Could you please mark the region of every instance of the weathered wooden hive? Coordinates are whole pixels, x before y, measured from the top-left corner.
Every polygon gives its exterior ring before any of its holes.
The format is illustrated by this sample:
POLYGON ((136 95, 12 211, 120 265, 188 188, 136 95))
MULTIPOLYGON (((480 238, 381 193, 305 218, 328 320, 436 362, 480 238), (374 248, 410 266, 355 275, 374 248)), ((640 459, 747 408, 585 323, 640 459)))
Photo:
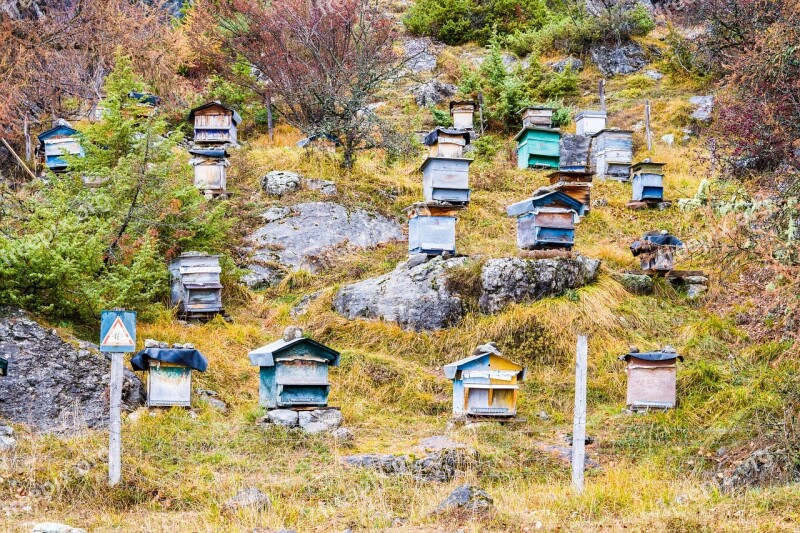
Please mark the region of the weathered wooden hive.
POLYGON ((664 197, 663 193, 664 163, 655 163, 648 159, 634 165, 631 169, 632 193, 632 202, 658 203, 663 201, 664 197))
POLYGON ((583 136, 592 136, 606 128, 607 114, 603 111, 591 111, 590 110, 579 112, 575 119, 576 129, 576 134, 583 136))
POLYGON ((147 405, 152 407, 171 406, 180 406, 187 407, 191 406, 191 389, 192 370, 205 372, 208 365, 207 359, 197 350, 193 348, 167 348, 149 347, 137 353, 131 360, 131 365, 134 370, 147 373, 147 405))
POLYGON ((221 148, 210 148, 206 149, 198 148, 193 148, 188 151, 193 156, 188 163, 194 167, 194 183, 195 187, 207 194, 218 195, 227 193, 226 185, 227 183, 226 174, 227 168, 230 164, 228 160, 228 155, 227 151, 221 148))
POLYGON ((604 129, 597 133, 592 138, 591 156, 593 169, 598 177, 627 181, 630 175, 633 153, 633 142, 632 138, 633 132, 629 130, 613 129, 604 129))
POLYGON ((450 109, 450 114, 453 121, 453 128, 460 130, 474 130, 474 115, 476 104, 474 101, 451 101, 449 105, 450 109))
POLYGON ((221 268, 219 264, 219 255, 208 255, 197 252, 186 252, 171 262, 169 268, 171 280, 171 306, 177 306, 179 315, 189 317, 207 317, 211 315, 222 313, 223 309, 221 296, 222 288, 220 281, 221 268))
POLYGON ((0 357, 0 377, 3 377, 8 375, 8 360, 0 357))
POLYGON ((652 231, 645 234, 642 238, 635 241, 630 247, 631 251, 634 256, 639 258, 642 270, 654 273, 664 273, 673 270, 675 261, 675 253, 678 249, 683 247, 683 242, 675 236, 671 235, 666 231, 652 231))
POLYGON ((425 202, 445 202, 457 205, 467 205, 470 200, 469 175, 469 167, 473 160, 464 158, 428 157, 423 163, 420 169, 423 175, 423 190, 425 202))
POLYGON ((462 207, 448 204, 426 203, 417 203, 403 210, 409 215, 409 253, 422 253, 432 256, 446 254, 455 255, 456 228, 457 214, 462 207))
POLYGON ((566 171, 587 171, 590 167, 590 158, 591 138, 582 135, 565 134, 561 136, 559 144, 559 170, 566 171))
POLYGON ((559 129, 526 126, 516 135, 518 168, 522 169, 529 168, 558 168, 560 155, 560 133, 559 129))
POLYGON ((68 164, 65 156, 73 156, 84 157, 84 150, 81 145, 78 131, 73 128, 63 121, 59 121, 60 123, 54 127, 38 135, 38 139, 40 143, 40 153, 43 154, 45 166, 54 172, 62 172, 67 170, 68 164))
POLYGON ((574 171, 560 169, 547 175, 551 185, 556 190, 558 190, 579 201, 583 204, 585 212, 589 213, 591 204, 591 193, 593 174, 587 171, 574 171))
POLYGON ((463 157, 464 149, 470 142, 470 133, 462 130, 442 128, 437 128, 428 133, 423 142, 429 149, 429 157, 440 158, 459 158, 463 157))
POLYGON ((665 409, 674 408, 676 404, 676 387, 677 361, 683 361, 683 357, 677 354, 673 348, 665 347, 661 351, 640 353, 637 348, 632 347, 630 353, 624 355, 619 358, 626 362, 627 384, 627 395, 626 406, 632 410, 665 409))
POLYGON ((514 417, 517 412, 519 385, 525 378, 526 371, 524 367, 502 356, 495 343, 489 343, 477 347, 469 357, 444 366, 444 375, 453 382, 453 412, 455 416, 494 417, 514 417))
POLYGON ((285 331, 283 338, 250 352, 249 358, 252 365, 259 367, 259 399, 260 405, 269 409, 280 408, 327 407, 330 388, 328 376, 329 367, 339 365, 340 352, 303 336, 301 328, 291 327, 285 331))
POLYGON ((520 111, 524 128, 532 127, 533 128, 551 128, 552 124, 553 108, 543 107, 526 107, 520 111))
POLYGON ((193 123, 194 131, 194 142, 198 144, 230 144, 235 145, 237 141, 237 125, 241 122, 241 118, 235 110, 217 101, 212 101, 190 110, 189 119, 193 123))
POLYGON ((520 249, 526 250, 541 249, 554 249, 561 248, 569 250, 574 246, 575 225, 585 213, 585 207, 581 202, 558 190, 547 187, 541 188, 534 192, 532 198, 512 205, 507 208, 507 215, 517 217, 517 243, 520 249))

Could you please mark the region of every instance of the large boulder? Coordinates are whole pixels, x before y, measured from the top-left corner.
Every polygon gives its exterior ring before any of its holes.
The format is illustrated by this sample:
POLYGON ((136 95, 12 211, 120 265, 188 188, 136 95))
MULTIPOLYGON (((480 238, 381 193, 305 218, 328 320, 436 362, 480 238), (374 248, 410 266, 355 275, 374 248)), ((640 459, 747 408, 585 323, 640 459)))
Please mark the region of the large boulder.
POLYGON ((334 308, 348 319, 363 318, 379 319, 395 322, 405 329, 414 330, 438 330, 456 325, 464 317, 464 305, 461 297, 451 292, 447 286, 447 270, 465 264, 468 258, 456 258, 446 259, 438 257, 417 265, 415 261, 400 264, 393 272, 341 288, 334 300, 334 308))
MULTIPOLYGON (((349 319, 366 318, 395 322, 405 329, 418 331, 443 329, 457 325, 465 314, 464 299, 470 296, 459 294, 457 284, 449 283, 451 269, 462 267, 474 260, 466 257, 448 258, 437 257, 427 261, 414 255, 408 262, 400 264, 390 273, 343 287, 333 300, 335 310, 349 319)), ((480 285, 478 302, 481 313, 494 313, 513 303, 521 303, 561 294, 570 289, 578 288, 591 282, 597 277, 600 261, 579 256, 573 257, 561 257, 542 259, 505 258, 488 260, 482 265, 479 278, 474 281, 480 285)), ((475 294, 474 287, 469 287, 471 294, 475 294)))
POLYGON ((265 193, 270 195, 279 197, 290 192, 294 192, 300 187, 302 176, 297 173, 288 171, 272 171, 261 178, 261 186, 265 193))
POLYGON ((714 95, 706 95, 704 96, 694 96, 689 99, 689 103, 693 105, 695 109, 691 116, 691 118, 699 122, 709 123, 712 118, 714 107, 714 95))
MULTIPOLYGON (((20 310, 11 308, 0 308, 0 355, 9 361, 8 376, 0 378, 0 417, 15 423, 28 424, 35 432, 55 431, 68 433, 84 429, 105 427, 108 422, 108 390, 110 362, 85 342, 80 350, 63 339, 54 330, 44 328, 20 310)), ((123 384, 123 408, 132 411, 144 403, 144 386, 132 371, 125 370, 123 384)))
POLYGON ((412 93, 418 106, 421 107, 433 107, 446 99, 456 94, 457 88, 455 85, 443 83, 435 79, 429 81, 416 86, 412 88, 412 93))
POLYGON ((248 237, 252 253, 250 267, 251 273, 244 277, 245 283, 254 288, 271 285, 280 281, 287 271, 303 268, 314 271, 324 262, 324 258, 349 249, 367 249, 381 244, 404 239, 402 229, 398 222, 378 214, 359 209, 350 210, 339 204, 327 202, 311 202, 294 205, 287 210, 271 209, 263 217, 268 222, 248 237))
POLYGON ((621 43, 607 44, 604 43, 595 45, 590 49, 591 58, 603 75, 608 76, 631 74, 640 70, 647 64, 645 53, 641 46, 638 43, 631 41, 621 43))
POLYGON ((599 272, 600 261, 579 255, 574 258, 557 258, 535 259, 507 258, 488 260, 484 265, 481 276, 482 292, 479 302, 480 310, 484 313, 495 313, 510 304, 537 300, 550 296, 559 295, 570 289, 578 288, 595 280, 599 272))
POLYGON ((435 44, 430 38, 423 37, 421 38, 409 38, 403 42, 405 66, 410 72, 414 74, 433 71, 437 65, 437 57, 440 50, 441 46, 435 44))

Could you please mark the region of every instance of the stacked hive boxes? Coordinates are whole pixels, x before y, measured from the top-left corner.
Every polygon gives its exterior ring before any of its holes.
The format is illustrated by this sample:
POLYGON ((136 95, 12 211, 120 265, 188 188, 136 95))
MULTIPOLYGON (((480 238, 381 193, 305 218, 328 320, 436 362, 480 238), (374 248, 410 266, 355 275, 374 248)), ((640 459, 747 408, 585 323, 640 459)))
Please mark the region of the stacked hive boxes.
POLYGON ((559 168, 560 147, 559 143, 561 134, 559 130, 552 127, 552 119, 553 109, 542 107, 529 107, 522 110, 523 129, 516 135, 518 168, 522 169, 529 168, 559 168))
POLYGON ((191 110, 189 120, 193 123, 194 135, 194 145, 190 152, 193 156, 189 163, 194 167, 194 185, 208 197, 212 197, 227 194, 226 184, 226 170, 229 165, 226 146, 237 146, 237 125, 241 122, 241 118, 235 110, 216 101, 212 101, 191 110))

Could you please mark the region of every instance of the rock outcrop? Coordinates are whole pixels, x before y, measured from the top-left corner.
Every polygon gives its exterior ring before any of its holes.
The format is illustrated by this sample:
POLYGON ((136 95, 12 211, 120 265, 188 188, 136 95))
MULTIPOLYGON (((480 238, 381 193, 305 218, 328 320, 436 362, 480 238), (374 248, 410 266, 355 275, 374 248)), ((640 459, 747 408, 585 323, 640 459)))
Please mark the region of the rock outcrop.
MULTIPOLYGON (((110 362, 85 342, 80 350, 59 337, 54 330, 46 329, 18 309, 2 308, 0 312, 0 356, 9 360, 9 375, 1 378, 0 395, 0 417, 12 422, 26 424, 36 431, 74 432, 85 428, 106 427, 108 420, 108 389, 110 362)), ((132 411, 144 403, 144 386, 133 372, 126 370, 123 383, 123 408, 132 411)))
POLYGON ((443 83, 438 80, 434 79, 416 86, 411 89, 416 102, 419 107, 434 106, 446 99, 456 94, 457 88, 455 85, 443 83))
POLYGON ((420 458, 413 458, 407 455, 379 454, 363 454, 344 457, 341 461, 347 466, 369 469, 391 475, 412 475, 417 481, 430 482, 448 482, 453 479, 458 472, 462 472, 476 465, 479 458, 478 452, 463 445, 442 448, 427 452, 420 458))
POLYGON ((435 511, 437 513, 461 512, 478 513, 488 512, 493 506, 493 500, 487 492, 477 487, 467 484, 454 489, 447 498, 439 504, 435 511))
POLYGON ((350 210, 339 204, 327 202, 310 202, 295 205, 289 208, 272 208, 261 216, 268 222, 248 237, 252 254, 250 266, 251 273, 242 278, 250 287, 255 288, 276 284, 291 270, 303 268, 313 271, 318 268, 323 259, 338 250, 371 248, 386 243, 405 239, 399 222, 377 214, 358 209, 350 210))
POLYGON ((599 44, 594 46, 590 49, 590 53, 592 60, 597 66, 604 76, 609 76, 630 74, 641 70, 647 63, 644 51, 640 45, 632 41, 628 41, 621 44, 599 44))
MULTIPOLYGON (((464 296, 448 283, 450 270, 464 266, 473 259, 462 257, 446 259, 439 257, 428 260, 414 256, 408 262, 400 264, 390 273, 346 286, 335 296, 333 304, 336 311, 349 319, 362 318, 377 319, 395 322, 405 329, 418 331, 443 329, 457 325, 465 315, 464 296)), ((490 259, 482 265, 480 279, 475 282, 480 284, 479 308, 482 313, 494 313, 513 303, 521 303, 561 294, 569 289, 574 289, 590 283, 597 277, 600 261, 578 256, 571 258, 524 259, 514 258, 490 259)))

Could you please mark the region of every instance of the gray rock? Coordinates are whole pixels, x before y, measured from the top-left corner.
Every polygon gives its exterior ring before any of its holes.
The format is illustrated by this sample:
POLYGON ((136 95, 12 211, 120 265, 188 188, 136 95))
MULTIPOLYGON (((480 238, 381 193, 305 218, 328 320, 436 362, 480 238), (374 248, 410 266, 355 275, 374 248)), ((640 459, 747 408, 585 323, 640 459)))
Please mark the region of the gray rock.
POLYGON ((668 146, 673 146, 675 143, 675 135, 673 134, 668 134, 661 137, 661 141, 663 142, 668 146))
POLYGON ((661 80, 664 76, 665 75, 660 72, 655 70, 646 70, 644 74, 655 81, 657 81, 661 80))
POLYGON ((228 411, 228 407, 226 403, 218 399, 211 395, 198 394, 199 397, 212 408, 222 413, 226 413, 228 411))
POLYGON ((564 71, 569 66, 573 72, 578 72, 584 69, 584 64, 582 60, 571 56, 564 59, 554 62, 551 66, 554 71, 560 73, 564 71))
POLYGON ((31 533, 86 533, 86 530, 81 528, 76 528, 62 523, 50 522, 44 522, 35 524, 31 530, 31 533))
POLYGON ((418 331, 443 329, 457 324, 464 317, 464 308, 462 298, 447 289, 447 269, 465 264, 467 258, 457 258, 445 259, 438 257, 427 262, 410 267, 407 263, 400 264, 395 270, 387 274, 344 287, 335 296, 333 304, 336 311, 349 319, 361 318, 378 319, 395 322, 405 329, 418 331))
POLYGON ((265 220, 265 222, 273 222, 285 218, 291 214, 291 211, 289 207, 272 207, 260 215, 261 218, 265 220))
POLYGON ((347 446, 351 445, 354 440, 354 435, 352 431, 348 428, 340 427, 335 430, 331 432, 331 434, 337 443, 341 445, 347 446))
POLYGON ((308 311, 309 305, 315 301, 321 294, 320 290, 313 293, 304 295, 290 310, 290 316, 294 318, 305 315, 308 311))
POLYGON ((0 425, 0 436, 12 437, 14 435, 14 431, 12 427, 4 425, 0 425))
POLYGON ((524 259, 518 258, 489 259, 484 266, 481 275, 482 291, 479 301, 480 310, 484 313, 495 313, 511 303, 519 303, 538 300, 548 296, 560 295, 569 289, 574 289, 585 285, 595 280, 599 272, 600 261, 579 255, 574 258, 524 259))
POLYGON ((622 273, 615 276, 615 278, 629 293, 640 295, 648 295, 653 293, 654 289, 654 284, 653 280, 650 276, 639 274, 622 273))
POLYGON ((290 209, 292 215, 274 220, 259 228, 247 238, 251 247, 251 263, 248 267, 252 273, 243 277, 243 281, 253 289, 278 283, 285 275, 285 270, 305 268, 314 271, 323 263, 326 257, 354 249, 367 249, 386 243, 404 239, 401 225, 396 221, 378 214, 359 209, 350 210, 339 204, 327 202, 311 202, 294 205, 290 209))
POLYGON ((347 456, 342 459, 343 463, 348 466, 369 469, 391 475, 404 474, 408 473, 410 469, 409 464, 409 460, 407 456, 398 456, 390 454, 360 454, 358 455, 347 456))
POLYGON ((435 513, 443 513, 457 511, 466 511, 472 513, 480 513, 488 511, 493 507, 493 500, 489 494, 483 490, 468 484, 457 487, 444 501, 442 501, 436 509, 435 513))
POLYGON ((463 471, 476 464, 479 456, 477 451, 467 448, 452 448, 433 452, 418 460, 414 461, 411 465, 411 470, 415 479, 419 481, 432 482, 448 482, 452 480, 458 471, 463 471))
POLYGON ((271 507, 271 500, 269 496, 256 488, 250 487, 238 491, 236 495, 227 501, 223 506, 223 510, 230 512, 236 511, 242 509, 250 509, 263 510, 271 507))
POLYGON ((792 455, 781 449, 761 449, 753 452, 743 460, 739 461, 733 465, 726 465, 725 469, 717 475, 717 480, 721 489, 728 494, 747 487, 767 486, 790 481, 798 481, 798 472, 793 462, 792 455))
POLYGON ((687 297, 694 300, 698 298, 708 290, 707 286, 698 284, 690 284, 687 289, 687 297))
POLYGON ((465 444, 454 440, 444 435, 436 435, 422 440, 417 446, 417 449, 424 453, 436 452, 445 450, 462 449, 468 448, 465 444))
POLYGON ((608 205, 608 200, 604 198, 598 198, 593 201, 592 204, 593 207, 607 207, 608 205))
MULTIPOLYGON (((572 459, 572 446, 565 446, 555 445, 539 442, 535 444, 538 449, 554 456, 566 465, 571 465, 572 459)), ((602 467, 599 462, 590 457, 589 453, 587 452, 584 459, 584 466, 588 469, 598 469, 602 467)))
POLYGON ((340 427, 343 421, 343 417, 341 411, 337 409, 319 409, 312 411, 303 411, 299 412, 298 422, 300 427, 307 432, 311 433, 322 432, 331 432, 340 427))
POLYGON ((411 91, 414 97, 416 102, 419 107, 431 107, 436 105, 448 98, 456 94, 457 88, 455 85, 443 83, 435 79, 433 79, 425 83, 413 87, 411 91))
POLYGON ((0 436, 0 452, 9 450, 15 447, 17 442, 13 437, 9 436, 0 436))
POLYGON ((433 71, 437 65, 437 58, 438 52, 441 47, 434 44, 432 40, 428 38, 413 38, 405 40, 403 44, 404 49, 405 65, 408 70, 414 74, 433 71))
POLYGON ((628 41, 621 44, 598 44, 593 46, 590 50, 592 61, 596 64, 603 75, 610 76, 631 74, 640 70, 647 64, 644 51, 640 45, 632 41, 628 41))
POLYGON ((283 171, 273 171, 261 178, 261 187, 267 194, 280 197, 287 193, 295 191, 299 188, 301 182, 302 176, 295 172, 283 171))
POLYGON ((695 106, 695 111, 692 113, 691 118, 697 121, 707 123, 711 121, 714 107, 714 95, 706 95, 704 96, 695 96, 689 99, 689 103, 695 106))
POLYGON ((288 427, 297 427, 299 418, 296 411, 285 409, 276 409, 268 412, 267 417, 270 423, 271 423, 288 427))
POLYGON ((709 280, 707 276, 697 275, 695 276, 687 276, 682 279, 687 284, 707 284, 709 280))
POLYGON ((332 196, 337 194, 338 190, 336 185, 333 181, 320 179, 307 179, 303 182, 306 188, 319 191, 322 195, 327 196, 332 196))
POLYGON ((551 418, 549 414, 545 411, 544 412, 543 410, 536 413, 537 418, 544 421, 549 421, 551 418))
MULTIPOLYGON (((85 429, 106 427, 108 422, 108 398, 109 362, 98 353, 78 349, 58 336, 52 329, 46 329, 30 319, 25 312, 12 308, 0 308, 0 354, 9 361, 9 375, 3 378, 0 387, 0 415, 9 422, 29 425, 34 431, 71 433, 85 429)), ((144 403, 144 386, 132 371, 125 370, 123 380, 122 403, 125 411, 132 411, 144 403)))

